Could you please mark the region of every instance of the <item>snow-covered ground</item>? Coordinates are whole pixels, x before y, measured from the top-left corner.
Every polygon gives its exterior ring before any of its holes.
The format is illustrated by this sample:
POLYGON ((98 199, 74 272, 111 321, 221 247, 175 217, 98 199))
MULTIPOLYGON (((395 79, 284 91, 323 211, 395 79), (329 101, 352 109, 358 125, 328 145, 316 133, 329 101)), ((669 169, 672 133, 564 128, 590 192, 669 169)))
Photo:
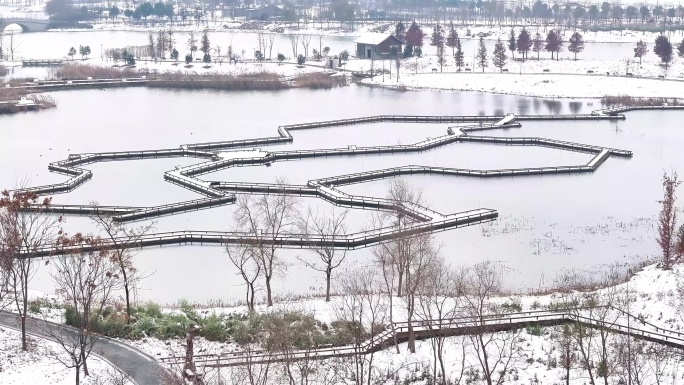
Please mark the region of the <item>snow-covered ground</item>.
MULTIPOLYGON (((29 336, 29 352, 23 352, 21 348, 20 332, 12 329, 0 327, 0 385, 30 385, 37 384, 65 385, 74 383, 74 370, 66 367, 57 360, 69 362, 69 358, 59 345, 41 338, 29 336)), ((107 362, 92 354, 88 360, 89 377, 81 377, 81 384, 86 385, 93 384, 117 384, 114 379, 122 379, 121 375, 107 362)), ((132 384, 126 380, 120 384, 132 384)))

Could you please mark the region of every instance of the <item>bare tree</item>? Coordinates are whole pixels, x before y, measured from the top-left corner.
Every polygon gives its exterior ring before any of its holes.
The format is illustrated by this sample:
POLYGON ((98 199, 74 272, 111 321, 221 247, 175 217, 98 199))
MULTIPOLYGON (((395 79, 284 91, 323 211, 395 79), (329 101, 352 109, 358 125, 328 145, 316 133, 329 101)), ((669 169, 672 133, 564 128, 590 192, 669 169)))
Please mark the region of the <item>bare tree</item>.
POLYGON ((570 325, 563 325, 557 343, 559 354, 560 367, 565 369, 565 375, 566 385, 570 385, 570 373, 576 361, 575 346, 575 342, 572 336, 572 330, 570 325))
MULTIPOLYGON (((100 230, 104 233, 104 238, 108 239, 110 252, 109 255, 118 268, 118 274, 120 274, 126 307, 127 323, 130 323, 132 312, 132 296, 136 294, 139 285, 143 277, 134 265, 133 260, 136 254, 136 249, 125 248, 121 245, 133 244, 137 243, 147 234, 154 229, 155 223, 149 224, 135 228, 125 226, 121 223, 114 220, 111 216, 103 214, 102 211, 96 210, 91 218, 100 230)), ((97 208, 97 202, 92 202, 91 205, 97 208)))
POLYGON ((346 235, 347 229, 345 225, 348 210, 336 213, 334 206, 328 215, 309 209, 306 217, 300 220, 299 225, 300 231, 308 238, 314 238, 322 241, 327 244, 321 245, 314 245, 309 249, 318 256, 318 261, 310 262, 303 258, 299 258, 305 265, 317 271, 325 273, 326 277, 326 302, 330 302, 331 278, 333 270, 339 267, 345 259, 347 254, 346 249, 338 249, 333 245, 336 240, 346 235))
POLYGON ((261 275, 261 264, 259 263, 255 253, 258 249, 249 245, 232 246, 228 245, 226 251, 232 264, 238 269, 238 273, 241 277, 246 287, 246 301, 249 311, 251 312, 255 310, 255 297, 257 286, 257 282, 261 275))
POLYGON ((351 373, 351 379, 355 385, 370 385, 377 369, 374 365, 374 349, 367 353, 364 348, 364 343, 368 342, 370 346, 374 345, 376 332, 385 322, 386 307, 379 292, 381 287, 376 272, 370 269, 360 269, 348 273, 338 281, 338 291, 343 294, 335 299, 335 313, 337 318, 345 322, 348 326, 354 348, 356 353, 347 361, 341 363, 346 364, 351 373))
POLYGON ((265 58, 265 54, 266 46, 267 46, 265 34, 261 32, 257 34, 257 49, 260 54, 260 55, 257 59, 255 56, 255 60, 262 60, 265 58))
MULTIPOLYGON (((289 195, 283 188, 283 190, 256 197, 249 195, 243 195, 239 197, 235 214, 235 219, 238 230, 249 234, 255 240, 248 245, 252 248, 251 254, 259 265, 264 278, 268 305, 273 306, 271 281, 275 273, 285 267, 278 255, 281 247, 275 243, 282 236, 293 231, 296 226, 296 219, 298 215, 298 207, 299 201, 296 197, 289 195)), ((275 182, 281 187, 285 184, 281 179, 275 182)))
POLYGON ((47 323, 45 329, 47 334, 54 338, 58 344, 67 354, 69 360, 60 360, 66 367, 75 369, 75 383, 79 385, 81 368, 85 369, 84 374, 88 377, 87 360, 97 339, 96 325, 111 294, 119 285, 118 267, 106 248, 102 247, 102 239, 76 234, 70 237, 65 235, 61 236, 58 242, 60 246, 70 250, 68 254, 61 255, 54 260, 51 275, 57 294, 62 296, 73 312, 74 329, 56 328, 47 323))
POLYGON ((470 268, 466 285, 465 306, 466 310, 477 326, 470 338, 485 379, 488 385, 504 383, 508 367, 515 356, 515 341, 520 332, 516 331, 504 332, 489 332, 487 326, 487 316, 496 314, 498 307, 491 303, 491 297, 501 292, 502 284, 502 273, 500 268, 490 262, 482 262, 470 268), (499 378, 494 378, 494 373, 500 373, 499 378))
POLYGON ((432 331, 433 335, 430 341, 433 351, 433 378, 438 379, 441 375, 441 379, 438 383, 443 384, 447 382, 447 376, 444 357, 444 350, 447 336, 443 333, 443 326, 448 323, 450 319, 455 317, 464 288, 465 270, 461 269, 457 271, 452 270, 441 257, 432 266, 419 288, 419 302, 420 306, 417 311, 418 316, 427 327, 432 331), (438 362, 440 371, 438 375, 437 368, 438 362))
POLYGON ((289 39, 292 49, 293 54, 293 58, 297 58, 297 50, 299 42, 300 36, 301 35, 295 34, 289 34, 289 39))
POLYGON ((675 171, 672 175, 664 174, 662 182, 664 195, 663 200, 659 201, 661 205, 661 210, 659 215, 658 232, 659 236, 658 243, 662 251, 662 261, 664 269, 669 270, 672 266, 675 253, 675 232, 677 220, 676 197, 676 189, 682 183, 678 179, 677 173, 675 171))
POLYGON ((39 204, 48 209, 52 201, 48 198, 41 200, 35 193, 27 192, 16 192, 12 194, 4 190, 0 195, 0 260, 6 273, 9 286, 16 310, 20 317, 21 327, 22 349, 27 351, 26 334, 26 320, 28 309, 28 294, 29 284, 35 273, 38 266, 34 261, 35 255, 46 247, 50 247, 57 238, 62 218, 50 215, 43 212, 24 210, 30 206, 39 204))
POLYGON ((415 317, 416 305, 416 300, 419 287, 429 276, 438 255, 438 251, 430 234, 424 234, 410 238, 409 249, 412 251, 406 255, 406 266, 405 270, 406 278, 406 287, 404 301, 406 308, 408 336, 408 348, 411 353, 415 353, 416 349, 415 342, 415 333, 413 323, 415 317))
POLYGON ((268 43, 269 57, 268 55, 269 60, 272 60, 272 51, 276 35, 272 33, 268 35, 268 43))
POLYGON ((392 290, 396 289, 397 297, 403 298, 406 306, 409 338, 408 348, 413 354, 415 351, 415 334, 413 330, 413 321, 416 305, 416 294, 420 283, 427 273, 432 262, 437 258, 438 250, 434 243, 433 238, 428 234, 413 234, 406 230, 416 221, 409 214, 413 209, 422 205, 422 191, 401 179, 391 182, 388 187, 387 198, 395 209, 388 212, 383 212, 374 218, 373 228, 393 227, 401 234, 375 247, 373 252, 377 263, 381 268, 391 305, 392 301, 392 290), (391 282, 392 287, 388 287, 391 282))
POLYGON ((301 38, 301 42, 304 49, 304 56, 307 57, 308 57, 309 50, 309 46, 312 39, 312 36, 310 35, 302 35, 301 38))

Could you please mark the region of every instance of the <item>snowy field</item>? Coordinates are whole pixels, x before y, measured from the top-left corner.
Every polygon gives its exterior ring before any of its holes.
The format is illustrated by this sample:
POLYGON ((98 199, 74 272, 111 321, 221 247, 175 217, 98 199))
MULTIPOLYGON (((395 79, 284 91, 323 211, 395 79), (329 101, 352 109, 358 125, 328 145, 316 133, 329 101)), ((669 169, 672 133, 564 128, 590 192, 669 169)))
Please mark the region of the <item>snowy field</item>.
MULTIPOLYGON (((651 264, 631 278, 629 282, 587 293, 562 293, 538 296, 507 296, 490 299, 492 303, 518 306, 524 311, 541 309, 549 306, 558 305, 571 298, 596 298, 602 303, 610 298, 616 306, 620 298, 630 298, 629 311, 643 320, 668 329, 681 330, 684 326, 683 300, 684 276, 684 266, 678 265, 671 271, 664 271, 651 264)), ((505 376, 505 383, 522 384, 564 384, 566 372, 561 366, 562 357, 559 347, 563 327, 543 327, 492 334, 493 345, 508 344, 511 361, 505 376)), ((381 373, 391 373, 391 379, 381 379, 377 383, 393 385, 395 379, 402 381, 408 378, 411 383, 421 384, 426 373, 432 370, 434 340, 417 341, 417 350, 415 354, 409 354, 406 344, 400 344, 398 355, 393 347, 376 353, 374 357, 374 363, 381 373)), ((662 346, 636 340, 631 342, 635 349, 641 349, 639 367, 642 383, 677 384, 681 382, 684 368, 683 363, 672 356, 662 358, 662 346)), ((445 338, 444 359, 447 373, 451 379, 462 378, 467 383, 478 384, 482 382, 477 355, 473 349, 475 341, 468 336, 445 338)), ((318 298, 280 302, 270 309, 262 305, 257 308, 258 312, 303 311, 328 324, 336 319, 336 315, 342 306, 341 297, 334 297, 329 304, 318 298)), ((184 346, 181 340, 163 341, 147 339, 132 344, 155 357, 184 355, 184 346)), ((232 343, 221 344, 200 339, 196 345, 196 354, 228 353, 240 350, 238 346, 232 343)), ((316 363, 316 379, 309 379, 315 384, 329 383, 331 371, 339 370, 342 360, 332 359, 316 363)), ((589 384, 587 373, 577 361, 570 370, 570 384, 589 384)), ((247 313, 246 307, 220 307, 216 308, 200 308, 204 315, 247 313)), ((406 321, 405 305, 402 299, 395 298, 393 309, 395 321, 406 321)), ((627 372, 614 361, 609 380, 611 384, 619 384, 627 372)), ((208 375, 237 381, 241 371, 225 369, 220 372, 209 371, 208 375)), ((626 341, 623 337, 611 333, 608 340, 612 354, 626 341)), ((273 380, 266 383, 278 383, 279 374, 273 374, 273 380)), ((177 313, 175 308, 166 308, 164 312, 177 313)))
MULTIPOLYGON (((69 358, 58 344, 38 338, 29 335, 29 351, 24 353, 21 349, 21 343, 20 332, 12 329, 0 327, 0 384, 5 385, 70 385, 74 383, 74 370, 66 367, 57 360, 69 362, 69 358)), ((81 376, 81 385, 102 385, 106 384, 115 385, 133 384, 128 381, 124 381, 114 368, 108 363, 93 354, 88 360, 88 367, 91 375, 87 377, 81 376)))

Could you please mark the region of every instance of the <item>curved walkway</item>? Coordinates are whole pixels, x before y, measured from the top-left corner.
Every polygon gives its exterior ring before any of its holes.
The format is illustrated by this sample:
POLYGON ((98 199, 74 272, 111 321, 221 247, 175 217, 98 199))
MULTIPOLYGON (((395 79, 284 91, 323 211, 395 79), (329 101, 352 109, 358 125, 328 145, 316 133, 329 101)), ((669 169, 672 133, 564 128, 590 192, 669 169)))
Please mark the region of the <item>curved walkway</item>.
MULTIPOLYGON (((590 328, 605 329, 615 333, 627 335, 635 338, 669 346, 684 349, 684 333, 659 327, 612 306, 599 306, 593 307, 534 311, 500 314, 492 314, 473 317, 468 316, 448 319, 420 320, 413 321, 413 328, 416 339, 428 339, 437 335, 442 336, 472 335, 479 333, 490 333, 520 329, 531 325, 554 326, 571 323, 581 324, 590 328)), ((194 361, 196 365, 208 367, 223 367, 274 362, 320 359, 368 354, 393 346, 395 341, 402 343, 408 340, 408 322, 396 322, 389 325, 380 333, 359 344, 334 347, 325 347, 317 349, 271 352, 263 350, 207 355, 194 355, 194 361)), ((159 359, 167 365, 178 365, 184 363, 185 357, 175 356, 159 359)))
MULTIPOLYGON (((100 337, 95 343, 92 352, 105 359, 124 373, 138 385, 157 385, 161 383, 162 373, 166 370, 161 367, 155 359, 133 347, 105 337, 100 337)), ((55 340, 45 333, 45 326, 54 330, 58 330, 62 333, 76 335, 71 327, 28 317, 27 322, 27 333, 49 340, 55 340)), ((17 314, 0 311, 0 326, 16 329, 20 329, 20 321, 17 314)))

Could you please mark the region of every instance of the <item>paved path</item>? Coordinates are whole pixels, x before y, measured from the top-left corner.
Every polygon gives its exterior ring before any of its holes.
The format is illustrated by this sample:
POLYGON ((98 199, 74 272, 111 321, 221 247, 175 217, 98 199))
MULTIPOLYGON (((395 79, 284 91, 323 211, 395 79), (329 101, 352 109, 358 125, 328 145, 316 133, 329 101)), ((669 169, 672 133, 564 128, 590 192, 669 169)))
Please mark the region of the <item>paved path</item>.
MULTIPOLYGON (((125 373, 139 385, 157 385, 161 383, 161 374, 164 369, 151 357, 137 349, 128 345, 106 338, 100 338, 95 343, 92 352, 104 358, 125 373)), ((45 338, 49 340, 55 340, 44 333, 45 321, 32 318, 27 319, 27 332, 37 336, 45 338)), ((17 329, 21 328, 19 318, 16 314, 4 312, 0 312, 0 326, 17 329)), ((47 323, 47 327, 67 333, 76 333, 70 327, 53 323, 47 323)))

